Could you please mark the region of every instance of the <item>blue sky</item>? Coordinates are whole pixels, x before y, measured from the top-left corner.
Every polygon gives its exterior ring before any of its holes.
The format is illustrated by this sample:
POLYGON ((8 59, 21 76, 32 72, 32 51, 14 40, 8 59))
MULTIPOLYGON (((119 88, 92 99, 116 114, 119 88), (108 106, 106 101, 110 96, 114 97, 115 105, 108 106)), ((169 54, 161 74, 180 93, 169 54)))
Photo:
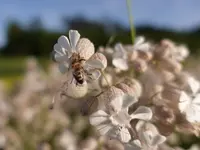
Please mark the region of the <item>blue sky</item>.
MULTIPOLYGON (((61 18, 64 16, 71 16, 81 14, 90 18, 93 19, 97 18, 98 19, 105 17, 111 18, 119 21, 123 24, 128 25, 127 11, 126 6, 126 0, 1 0, 0 7, 0 47, 6 41, 6 37, 5 32, 7 24, 9 20, 18 20, 23 23, 26 23, 31 20, 32 17, 40 16, 45 26, 50 29, 57 29, 61 28, 61 18)), ((170 28, 181 30, 189 29, 200 24, 200 0, 132 0, 134 20, 135 24, 137 25, 145 23, 149 23, 158 26, 164 26, 170 28)))

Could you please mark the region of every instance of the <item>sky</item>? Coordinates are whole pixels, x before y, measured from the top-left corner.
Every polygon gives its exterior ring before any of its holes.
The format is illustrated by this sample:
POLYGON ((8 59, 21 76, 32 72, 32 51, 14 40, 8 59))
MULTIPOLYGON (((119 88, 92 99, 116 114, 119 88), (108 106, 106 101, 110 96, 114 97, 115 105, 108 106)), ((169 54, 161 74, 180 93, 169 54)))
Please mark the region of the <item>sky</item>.
MULTIPOLYGON (((0 0, 0 46, 6 43, 6 28, 9 21, 16 20, 20 22, 25 24, 30 21, 34 17, 40 17, 44 25, 49 29, 60 29, 62 23, 61 21, 63 16, 71 16, 80 14, 91 19, 101 19, 104 17, 110 18, 118 21, 123 24, 128 26, 128 17, 127 13, 126 0, 0 0)), ((146 23, 154 25, 160 27, 164 27, 171 28, 177 30, 187 30, 200 25, 200 0, 132 0, 132 11, 134 18, 134 23, 137 25, 146 24, 146 23)))

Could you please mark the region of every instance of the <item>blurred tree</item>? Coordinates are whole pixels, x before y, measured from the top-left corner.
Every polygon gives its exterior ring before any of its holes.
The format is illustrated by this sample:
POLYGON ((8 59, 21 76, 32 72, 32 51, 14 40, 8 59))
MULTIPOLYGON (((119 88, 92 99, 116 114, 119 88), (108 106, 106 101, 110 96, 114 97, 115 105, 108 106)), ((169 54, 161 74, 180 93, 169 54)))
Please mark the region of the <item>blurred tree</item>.
MULTIPOLYGON (((64 30, 62 33, 56 32, 51 32, 44 28, 42 21, 36 17, 28 24, 28 28, 23 26, 17 22, 10 22, 7 29, 7 41, 6 45, 2 49, 2 54, 7 55, 26 55, 45 56, 49 56, 53 48, 53 46, 56 42, 59 36, 63 34, 68 35, 68 29, 75 29, 79 31, 82 37, 89 38, 94 44, 96 48, 101 45, 105 46, 107 43, 110 37, 115 36, 113 44, 117 42, 121 42, 125 44, 131 43, 130 33, 128 28, 115 21, 112 21, 112 19, 108 18, 99 21, 87 19, 81 16, 76 16, 72 18, 63 17, 64 30)), ((168 38, 175 41, 175 42, 187 44, 194 54, 200 53, 199 49, 200 47, 200 28, 195 28, 197 29, 190 32, 176 32, 171 30, 155 28, 148 25, 145 26, 141 26, 138 28, 136 30, 137 35, 143 35, 149 39, 154 41, 158 41, 164 38, 168 38)))

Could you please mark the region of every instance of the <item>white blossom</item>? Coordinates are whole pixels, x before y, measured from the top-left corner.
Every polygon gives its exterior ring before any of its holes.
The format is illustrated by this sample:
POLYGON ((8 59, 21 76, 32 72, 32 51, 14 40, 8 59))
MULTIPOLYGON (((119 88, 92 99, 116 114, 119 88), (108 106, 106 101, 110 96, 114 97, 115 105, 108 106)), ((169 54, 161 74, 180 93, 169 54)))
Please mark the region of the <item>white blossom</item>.
POLYGON ((130 133, 129 132, 129 128, 131 128, 130 121, 133 119, 139 119, 146 120, 150 120, 152 116, 152 112, 151 109, 143 106, 140 106, 136 111, 129 115, 128 112, 128 107, 133 104, 137 102, 138 100, 133 97, 128 95, 124 95, 123 98, 124 99, 119 99, 113 100, 111 105, 118 110, 118 111, 111 113, 113 114, 108 114, 102 110, 99 110, 91 115, 90 118, 90 123, 95 126, 101 135, 107 135, 116 138, 121 140, 119 141, 125 142, 125 143, 130 141, 131 137, 130 133))
POLYGON ((142 36, 138 36, 137 38, 136 36, 135 42, 133 46, 133 50, 148 51, 150 50, 150 44, 146 42, 145 43, 145 38, 142 36))
POLYGON ((128 70, 129 66, 128 68, 128 54, 127 52, 123 47, 121 43, 117 43, 119 44, 116 44, 114 49, 115 51, 113 55, 113 58, 112 63, 115 67, 120 69, 121 70, 128 70))
POLYGON ((126 150, 131 150, 131 146, 133 150, 155 150, 159 147, 157 146, 161 144, 166 140, 166 137, 159 134, 159 133, 156 127, 152 124, 151 123, 140 120, 137 124, 136 126, 136 130, 138 135, 138 139, 134 140, 124 147, 126 147, 126 150))
POLYGON ((191 122, 200 122, 200 116, 199 118, 200 112, 200 93, 198 93, 199 87, 199 82, 192 77, 189 77, 188 79, 188 83, 191 89, 192 93, 193 94, 187 94, 186 92, 182 91, 181 94, 179 101, 179 107, 180 111, 186 115, 186 119, 191 122))
POLYGON ((80 40, 80 35, 78 31, 74 30, 70 30, 69 33, 69 39, 65 36, 64 35, 60 36, 57 42, 54 46, 54 50, 53 57, 55 61, 59 63, 59 69, 61 73, 65 73, 71 69, 73 69, 71 65, 72 61, 72 58, 74 54, 77 54, 85 60, 82 65, 83 69, 85 70, 84 74, 89 76, 89 78, 96 79, 98 79, 100 75, 100 72, 97 70, 101 69, 105 68, 105 67, 101 61, 96 59, 89 59, 94 53, 94 45, 88 39, 84 38, 81 38, 80 40))

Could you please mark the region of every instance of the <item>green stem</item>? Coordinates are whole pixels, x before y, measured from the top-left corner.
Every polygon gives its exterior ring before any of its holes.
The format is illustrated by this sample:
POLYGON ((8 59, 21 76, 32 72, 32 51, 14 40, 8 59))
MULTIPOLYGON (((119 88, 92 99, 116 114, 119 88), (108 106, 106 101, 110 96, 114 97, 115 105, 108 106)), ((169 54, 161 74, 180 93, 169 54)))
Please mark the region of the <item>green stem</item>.
POLYGON ((131 3, 131 0, 126 0, 127 7, 128 11, 129 21, 131 33, 131 36, 132 44, 134 44, 135 32, 133 21, 132 10, 131 5, 132 7, 131 3))

